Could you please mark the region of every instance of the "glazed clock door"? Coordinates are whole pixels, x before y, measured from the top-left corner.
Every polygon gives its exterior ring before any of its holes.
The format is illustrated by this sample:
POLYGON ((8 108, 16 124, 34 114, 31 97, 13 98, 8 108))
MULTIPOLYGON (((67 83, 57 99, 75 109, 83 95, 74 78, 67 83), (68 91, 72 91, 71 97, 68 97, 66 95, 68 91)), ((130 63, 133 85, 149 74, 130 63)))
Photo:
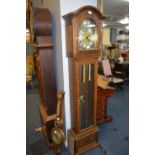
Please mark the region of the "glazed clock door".
POLYGON ((95 79, 94 75, 95 71, 95 64, 91 63, 86 63, 88 64, 80 64, 79 67, 79 86, 78 98, 79 104, 79 117, 80 115, 79 122, 79 129, 82 130, 90 127, 94 125, 94 106, 95 96, 94 92, 95 90, 94 85, 95 79))
POLYGON ((94 124, 94 120, 93 119, 94 113, 93 109, 94 109, 93 105, 94 101, 94 64, 81 64, 80 67, 80 86, 79 93, 80 111, 80 130, 87 128, 93 125, 94 124))

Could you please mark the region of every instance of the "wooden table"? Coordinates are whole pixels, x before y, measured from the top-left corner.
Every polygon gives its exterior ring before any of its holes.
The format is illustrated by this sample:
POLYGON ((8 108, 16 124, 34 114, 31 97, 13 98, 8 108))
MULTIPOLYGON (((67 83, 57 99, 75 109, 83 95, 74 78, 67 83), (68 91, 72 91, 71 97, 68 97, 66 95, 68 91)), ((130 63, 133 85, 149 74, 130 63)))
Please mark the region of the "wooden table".
POLYGON ((107 113, 107 107, 108 97, 111 97, 115 92, 115 88, 111 87, 107 87, 106 89, 102 89, 101 87, 97 87, 97 104, 96 119, 96 124, 98 125, 105 122, 110 121, 112 120, 112 116, 108 116, 107 113))

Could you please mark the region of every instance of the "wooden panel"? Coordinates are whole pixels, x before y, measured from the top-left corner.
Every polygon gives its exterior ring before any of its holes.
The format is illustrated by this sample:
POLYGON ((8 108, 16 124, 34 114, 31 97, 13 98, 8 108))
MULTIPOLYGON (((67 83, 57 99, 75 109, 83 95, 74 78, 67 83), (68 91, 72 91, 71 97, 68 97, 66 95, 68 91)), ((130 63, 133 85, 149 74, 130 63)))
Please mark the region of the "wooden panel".
POLYGON ((51 15, 48 9, 44 8, 33 8, 35 19, 34 17, 35 23, 34 21, 35 35, 38 36, 51 36, 52 34, 52 28, 51 15))
MULTIPOLYGON (((51 138, 51 130, 54 126, 54 120, 46 121, 45 118, 44 118, 42 113, 43 113, 44 110, 45 114, 46 112, 47 111, 42 109, 45 109, 40 107, 39 114, 40 112, 41 124, 41 125, 44 137, 45 137, 47 144, 50 149, 52 149, 53 145, 53 142, 51 138)), ((48 115, 47 113, 46 115, 48 115)))
POLYGON ((72 56, 73 52, 73 27, 71 22, 68 22, 66 28, 66 36, 67 50, 67 55, 68 57, 72 56), (67 37, 68 36, 70 37, 67 37))
POLYGON ((80 65, 80 129, 83 129, 88 127, 92 125, 93 125, 94 121, 93 123, 94 110, 93 112, 94 96, 94 64, 82 64, 84 65, 80 65))
POLYGON ((78 148, 81 148, 87 145, 91 144, 91 143, 96 141, 96 135, 94 134, 92 135, 90 135, 85 138, 86 139, 80 139, 76 144, 76 150, 78 150, 78 148))
POLYGON ((52 56, 52 52, 51 49, 46 49, 46 52, 45 49, 40 49, 39 52, 40 58, 40 62, 42 78, 44 90, 45 102, 47 109, 47 111, 49 115, 57 113, 56 112, 56 107, 57 103, 56 98, 56 82, 55 77, 54 62, 51 60, 53 60, 52 56))
POLYGON ((40 57, 36 55, 36 62, 37 74, 39 86, 39 91, 40 95, 41 103, 44 104, 45 107, 45 100, 44 95, 45 97, 43 87, 43 83, 41 71, 40 62, 40 57))
POLYGON ((81 130, 85 130, 85 128, 89 128, 90 126, 94 126, 96 123, 96 108, 97 98, 96 100, 97 92, 97 88, 96 84, 97 76, 96 78, 97 68, 97 60, 93 58, 94 59, 81 59, 75 60, 71 58, 69 60, 69 71, 70 91, 71 109, 72 123, 72 127, 75 128, 76 132, 78 132, 81 130), (80 107, 80 97, 83 93, 86 94, 85 100, 87 100, 87 106, 84 107, 84 104, 82 104, 81 103, 82 107, 80 107), (86 77, 85 78, 85 83, 81 81, 83 77, 83 65, 85 64, 86 77), (80 122, 82 122, 85 124, 81 129, 81 124, 80 122), (87 121, 87 125, 82 121, 84 117, 85 122, 87 121), (90 76, 89 73, 89 67, 90 69, 90 76), (90 77, 90 81, 89 79, 90 77), (83 86, 83 90, 82 88, 83 86))
POLYGON ((77 134, 73 131, 75 130, 69 130, 68 133, 68 142, 69 146, 68 148, 71 154, 72 155, 81 155, 85 152, 89 150, 99 146, 99 143, 97 141, 97 135, 99 131, 100 130, 96 127, 90 130, 86 133, 82 134, 77 134))
POLYGON ((108 97, 112 96, 114 94, 115 90, 116 89, 112 88, 103 89, 99 87, 97 89, 97 101, 96 116, 96 121, 98 125, 104 122, 112 120, 112 117, 107 115, 107 103, 108 97))
POLYGON ((74 138, 71 131, 68 131, 68 147, 71 154, 74 155, 74 154, 75 146, 74 148, 75 143, 74 138))

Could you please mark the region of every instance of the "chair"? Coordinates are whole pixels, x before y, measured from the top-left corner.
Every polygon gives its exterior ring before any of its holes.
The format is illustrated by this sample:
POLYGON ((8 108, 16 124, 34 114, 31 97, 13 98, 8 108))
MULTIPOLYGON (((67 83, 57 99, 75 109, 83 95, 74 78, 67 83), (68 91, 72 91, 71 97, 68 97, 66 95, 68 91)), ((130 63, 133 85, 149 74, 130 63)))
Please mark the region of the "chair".
POLYGON ((109 61, 110 60, 106 58, 101 61, 103 70, 103 75, 107 78, 109 78, 109 82, 113 85, 115 84, 116 85, 122 90, 123 90, 124 80, 124 73, 120 72, 116 72, 118 71, 112 73, 111 66, 109 61))

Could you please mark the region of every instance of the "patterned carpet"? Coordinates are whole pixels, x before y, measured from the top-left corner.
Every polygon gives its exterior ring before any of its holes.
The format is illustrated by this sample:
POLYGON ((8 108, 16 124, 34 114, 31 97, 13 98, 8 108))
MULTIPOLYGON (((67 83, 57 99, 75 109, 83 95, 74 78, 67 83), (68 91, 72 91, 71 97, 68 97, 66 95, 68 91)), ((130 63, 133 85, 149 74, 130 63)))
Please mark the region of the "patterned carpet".
MULTIPOLYGON (((129 89, 128 85, 124 85, 124 91, 122 91, 118 88, 116 86, 116 92, 108 101, 108 114, 112 115, 113 117, 113 121, 102 124, 98 126, 100 130, 98 137, 99 142, 101 146, 84 154, 85 155, 129 155, 129 89)), ((26 106, 26 115, 27 113, 26 120, 26 136, 27 140, 26 143, 26 147, 27 155, 53 155, 53 151, 49 150, 47 146, 43 136, 42 133, 36 133, 34 129, 40 126, 40 122, 38 109, 39 105, 39 97, 36 79, 33 83, 34 87, 32 88, 28 86, 27 85, 26 106)), ((70 155, 70 154, 67 148, 63 145, 61 148, 61 155, 70 155)))

